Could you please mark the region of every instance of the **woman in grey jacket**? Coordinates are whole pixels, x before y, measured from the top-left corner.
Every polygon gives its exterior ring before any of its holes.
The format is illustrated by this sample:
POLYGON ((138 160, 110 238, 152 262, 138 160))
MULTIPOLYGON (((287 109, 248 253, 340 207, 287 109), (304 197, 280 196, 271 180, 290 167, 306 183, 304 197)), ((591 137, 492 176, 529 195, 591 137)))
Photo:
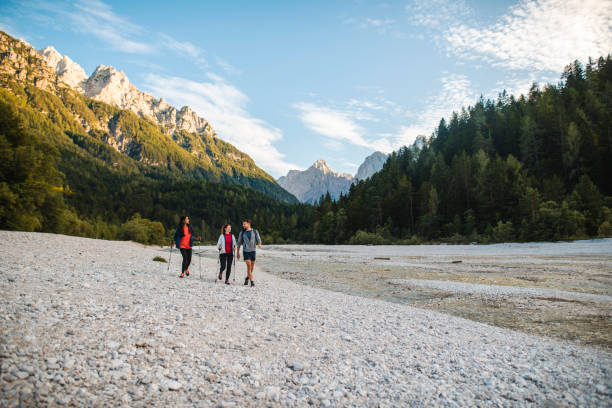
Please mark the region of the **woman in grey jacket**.
POLYGON ((222 280, 223 271, 226 270, 226 275, 225 284, 229 285, 229 279, 233 262, 234 252, 237 247, 235 238, 231 232, 231 225, 226 224, 222 227, 220 236, 217 243, 217 247, 219 251, 220 263, 220 269, 218 279, 222 280))

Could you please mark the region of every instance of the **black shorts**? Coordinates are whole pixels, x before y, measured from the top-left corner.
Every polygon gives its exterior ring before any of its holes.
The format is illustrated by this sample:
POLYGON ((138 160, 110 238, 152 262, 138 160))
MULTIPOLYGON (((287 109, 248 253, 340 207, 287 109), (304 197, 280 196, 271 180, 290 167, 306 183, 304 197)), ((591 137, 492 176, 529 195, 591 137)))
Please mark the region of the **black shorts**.
POLYGON ((245 261, 249 260, 254 261, 256 260, 256 251, 251 251, 253 252, 244 252, 244 259, 245 261))

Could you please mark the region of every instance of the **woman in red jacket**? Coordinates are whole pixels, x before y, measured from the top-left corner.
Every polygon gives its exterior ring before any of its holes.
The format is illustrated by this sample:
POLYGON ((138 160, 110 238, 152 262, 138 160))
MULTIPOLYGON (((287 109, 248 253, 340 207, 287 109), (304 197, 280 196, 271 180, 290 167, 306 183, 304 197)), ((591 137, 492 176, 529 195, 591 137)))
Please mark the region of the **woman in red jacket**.
MULTIPOLYGON (((174 242, 176 246, 180 251, 183 258, 181 273, 178 278, 191 275, 188 269, 191 262, 192 254, 192 249, 194 237, 194 233, 189 221, 189 217, 186 216, 182 216, 174 236, 174 242)), ((201 237, 195 237, 196 240, 201 240, 201 237)))

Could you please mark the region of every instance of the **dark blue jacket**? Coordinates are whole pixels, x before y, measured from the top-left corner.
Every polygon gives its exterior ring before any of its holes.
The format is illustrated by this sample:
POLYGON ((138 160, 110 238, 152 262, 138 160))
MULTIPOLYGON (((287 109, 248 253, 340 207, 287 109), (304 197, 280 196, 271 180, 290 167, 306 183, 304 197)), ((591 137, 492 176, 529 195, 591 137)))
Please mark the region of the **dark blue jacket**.
MULTIPOLYGON (((175 232, 174 238, 175 244, 177 249, 180 249, 180 244, 181 236, 180 232, 181 232, 179 228, 177 228, 175 232)), ((190 225, 189 228, 191 234, 189 246, 192 247, 193 245, 193 241, 194 235, 193 230, 190 225)))

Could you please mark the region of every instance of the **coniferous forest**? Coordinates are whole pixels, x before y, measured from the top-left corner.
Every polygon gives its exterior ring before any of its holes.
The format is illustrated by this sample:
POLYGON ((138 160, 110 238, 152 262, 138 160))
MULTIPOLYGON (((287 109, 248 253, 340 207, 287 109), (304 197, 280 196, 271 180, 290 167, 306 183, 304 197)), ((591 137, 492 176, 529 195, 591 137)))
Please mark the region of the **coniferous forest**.
POLYGON ((442 119, 432 137, 393 153, 381 171, 368 180, 353 186, 348 195, 334 203, 326 197, 319 203, 313 236, 315 241, 365 243, 439 241, 452 242, 488 242, 566 239, 612 235, 612 65, 609 56, 583 65, 577 61, 567 66, 558 85, 533 86, 528 94, 517 97, 503 93, 494 101, 481 99, 473 106, 454 113, 448 121, 442 119))
MULTIPOLYGON (((379 173, 352 186, 348 194, 333 202, 328 194, 313 206, 285 202, 241 184, 203 177, 184 176, 187 172, 157 170, 144 166, 137 153, 131 157, 121 154, 100 139, 84 137, 59 115, 43 115, 32 107, 31 97, 43 98, 45 92, 24 87, 25 101, 4 88, 0 102, 0 229, 52 232, 108 239, 129 239, 146 243, 167 243, 181 213, 191 216, 194 227, 209 242, 216 238, 221 224, 229 221, 237 232, 242 218, 250 217, 266 243, 389 244, 492 242, 572 239, 612 235, 612 67, 610 56, 583 64, 577 61, 568 66, 557 85, 533 86, 528 95, 514 96, 501 93, 496 100, 481 100, 441 121, 431 136, 394 152, 379 173)), ((79 99, 100 116, 105 107, 79 99)), ((143 121, 127 115, 127 119, 146 131, 143 121)), ((53 106, 45 106, 45 111, 54 112, 53 106)), ((180 167, 180 157, 172 165, 180 167)))

